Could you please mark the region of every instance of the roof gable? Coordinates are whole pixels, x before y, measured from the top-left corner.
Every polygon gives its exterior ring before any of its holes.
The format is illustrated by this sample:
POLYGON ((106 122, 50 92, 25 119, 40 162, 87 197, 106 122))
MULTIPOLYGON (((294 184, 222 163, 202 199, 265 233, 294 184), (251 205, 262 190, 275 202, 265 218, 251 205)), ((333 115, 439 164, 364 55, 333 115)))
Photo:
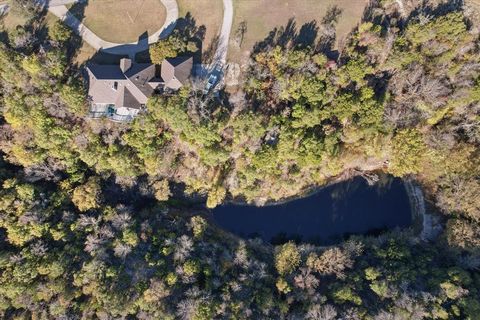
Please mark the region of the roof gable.
POLYGON ((191 74, 193 66, 193 57, 178 57, 176 58, 166 59, 162 62, 161 71, 161 75, 167 87, 174 89, 178 89, 179 88, 186 83, 191 74))

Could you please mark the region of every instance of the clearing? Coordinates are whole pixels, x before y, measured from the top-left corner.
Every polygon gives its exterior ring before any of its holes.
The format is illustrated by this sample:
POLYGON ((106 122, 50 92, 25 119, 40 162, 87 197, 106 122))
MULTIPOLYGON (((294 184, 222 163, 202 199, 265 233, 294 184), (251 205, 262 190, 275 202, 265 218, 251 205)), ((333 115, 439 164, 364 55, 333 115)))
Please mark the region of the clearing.
POLYGON ((68 6, 70 11, 91 30, 101 38, 106 41, 117 43, 123 43, 136 42, 141 37, 145 37, 147 33, 152 34, 159 30, 164 24, 166 17, 166 9, 160 0, 90 0, 85 4, 79 3, 68 6))
POLYGON ((314 21, 319 28, 322 20, 329 9, 335 6, 341 10, 336 27, 337 35, 337 45, 360 22, 365 8, 368 2, 367 0, 234 0, 234 22, 231 37, 231 44, 229 50, 229 59, 234 62, 242 64, 245 63, 251 52, 255 43, 264 40, 275 27, 285 26, 290 19, 294 19, 298 31, 305 24, 314 21), (246 30, 241 47, 239 48, 236 34, 243 22, 246 22, 246 30))

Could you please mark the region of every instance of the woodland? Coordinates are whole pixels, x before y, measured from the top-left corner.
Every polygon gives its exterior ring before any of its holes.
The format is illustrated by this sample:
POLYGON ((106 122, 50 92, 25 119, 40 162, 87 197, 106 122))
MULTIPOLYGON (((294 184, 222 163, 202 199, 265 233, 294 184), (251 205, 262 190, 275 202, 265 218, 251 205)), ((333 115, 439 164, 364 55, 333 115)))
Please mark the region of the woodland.
MULTIPOLYGON (((295 28, 278 28, 254 49, 241 85, 235 90, 222 91, 219 97, 205 94, 197 82, 175 93, 151 97, 146 112, 127 125, 88 118, 88 99, 81 67, 73 62, 80 39, 60 22, 47 25, 44 11, 32 0, 16 0, 12 8, 27 21, 13 30, 0 29, 0 200, 0 317, 7 319, 370 319, 480 319, 480 15, 459 1, 411 0, 400 14, 393 0, 371 1, 361 22, 334 55, 330 31, 306 43, 295 28), (278 245, 235 237, 212 224, 202 208, 191 201, 200 198, 209 209, 230 200, 259 204, 295 197, 335 180, 379 171, 418 182, 442 219, 443 231, 434 241, 422 241, 410 230, 388 232, 378 236, 354 236, 330 248, 291 242, 278 245)), ((194 50, 193 30, 184 30, 151 49, 152 61, 194 50)), ((335 28, 334 16, 323 29, 335 28)))

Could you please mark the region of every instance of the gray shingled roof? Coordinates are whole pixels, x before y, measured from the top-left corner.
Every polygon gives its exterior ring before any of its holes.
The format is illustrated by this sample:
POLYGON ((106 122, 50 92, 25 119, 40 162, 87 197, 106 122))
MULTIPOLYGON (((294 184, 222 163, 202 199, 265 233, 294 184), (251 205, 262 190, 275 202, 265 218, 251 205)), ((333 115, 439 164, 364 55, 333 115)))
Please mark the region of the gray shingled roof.
POLYGON ((115 65, 105 65, 91 64, 88 68, 92 73, 95 77, 96 79, 101 80, 117 80, 126 79, 125 75, 121 71, 119 66, 115 65))
POLYGON ((172 89, 178 89, 184 85, 187 81, 191 73, 193 66, 193 57, 178 57, 176 58, 165 59, 162 63, 161 68, 161 76, 165 82, 165 86, 172 89))
POLYGON ((131 66, 123 73, 120 65, 105 65, 91 64, 87 66, 87 72, 89 76, 89 97, 93 103, 97 103, 114 104, 118 107, 140 108, 142 105, 146 104, 148 99, 156 89, 164 86, 174 89, 179 89, 187 80, 191 73, 193 62, 193 58, 178 58, 166 60, 162 63, 161 78, 156 77, 156 66, 152 64, 142 64, 130 63, 127 61, 121 61, 121 66, 131 66), (168 81, 166 81, 164 75, 168 76, 168 81))

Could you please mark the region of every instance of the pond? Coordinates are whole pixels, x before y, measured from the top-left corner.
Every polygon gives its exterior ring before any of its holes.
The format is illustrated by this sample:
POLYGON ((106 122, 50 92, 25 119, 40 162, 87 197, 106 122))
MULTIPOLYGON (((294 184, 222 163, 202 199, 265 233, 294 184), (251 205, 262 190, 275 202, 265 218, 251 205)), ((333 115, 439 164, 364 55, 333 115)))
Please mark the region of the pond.
POLYGON ((378 184, 371 186, 362 178, 358 177, 349 181, 336 184, 325 188, 305 198, 295 200, 282 204, 262 207, 228 204, 220 206, 212 210, 213 220, 222 228, 244 238, 259 237, 266 241, 276 244, 282 243, 288 240, 294 240, 326 245, 338 242, 354 234, 364 234, 376 235, 384 231, 396 228, 406 228, 412 224, 412 214, 408 196, 402 180, 389 177, 383 177, 378 184))

